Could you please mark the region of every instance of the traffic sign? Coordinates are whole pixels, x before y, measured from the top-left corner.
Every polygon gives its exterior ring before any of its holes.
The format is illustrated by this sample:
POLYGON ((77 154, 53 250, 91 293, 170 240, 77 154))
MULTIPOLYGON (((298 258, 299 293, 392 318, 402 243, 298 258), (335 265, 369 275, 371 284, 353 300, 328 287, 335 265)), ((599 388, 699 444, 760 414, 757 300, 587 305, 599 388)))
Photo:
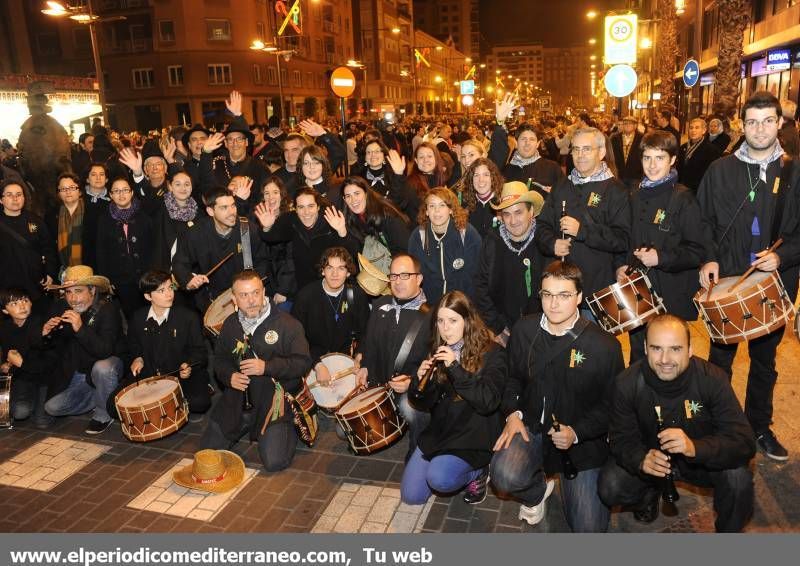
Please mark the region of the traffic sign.
POLYGON ((683 71, 683 82, 687 88, 692 88, 697 84, 700 74, 699 65, 697 61, 693 59, 689 59, 684 66, 683 71))
POLYGON ((605 74, 604 81, 606 90, 614 97, 623 97, 629 95, 635 88, 637 84, 638 78, 637 74, 631 66, 624 64, 612 66, 605 74))
POLYGON ((330 83, 333 93, 340 98, 346 98, 352 95, 355 89, 355 77, 353 73, 348 67, 341 66, 334 69, 331 75, 330 83))
POLYGON ((636 62, 637 48, 637 33, 638 17, 634 14, 626 14, 622 15, 612 15, 606 16, 605 21, 604 63, 608 65, 634 63, 636 62))
POLYGON ((460 95, 475 95, 475 80, 461 80, 460 83, 460 95))

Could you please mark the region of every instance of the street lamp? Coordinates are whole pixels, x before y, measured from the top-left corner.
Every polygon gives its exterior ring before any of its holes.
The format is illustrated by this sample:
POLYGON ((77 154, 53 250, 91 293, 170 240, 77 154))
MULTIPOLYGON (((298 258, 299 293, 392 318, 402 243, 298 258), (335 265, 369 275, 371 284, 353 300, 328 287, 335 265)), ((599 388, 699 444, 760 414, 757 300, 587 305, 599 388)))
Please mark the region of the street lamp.
POLYGON ((590 20, 594 20, 598 15, 598 12, 594 10, 590 10, 586 12, 586 18, 590 20))
POLYGON ((90 40, 95 69, 99 92, 99 99, 104 125, 109 125, 105 94, 105 84, 99 52, 95 25, 99 23, 126 20, 125 16, 120 16, 101 18, 95 14, 92 5, 92 0, 87 0, 84 7, 77 7, 67 6, 55 1, 47 1, 48 8, 41 10, 43 14, 54 17, 68 17, 74 21, 88 26, 90 34, 90 40))
POLYGON ((255 40, 250 44, 250 49, 267 53, 274 54, 276 58, 278 86, 279 90, 280 106, 279 111, 281 120, 284 118, 284 100, 280 59, 281 55, 287 62, 295 52, 292 50, 280 50, 276 45, 268 45, 260 40, 255 40))

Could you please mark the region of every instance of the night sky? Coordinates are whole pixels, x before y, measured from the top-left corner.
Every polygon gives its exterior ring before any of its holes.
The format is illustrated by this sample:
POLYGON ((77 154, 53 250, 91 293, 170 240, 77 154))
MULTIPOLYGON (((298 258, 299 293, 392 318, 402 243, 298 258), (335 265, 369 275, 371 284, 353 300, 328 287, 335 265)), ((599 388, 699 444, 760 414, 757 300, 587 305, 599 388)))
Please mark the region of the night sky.
MULTIPOLYGON (((624 8, 626 1, 620 0, 481 0, 481 31, 490 44, 510 43, 515 41, 524 42, 541 42, 547 47, 556 47, 583 44, 592 36, 597 37, 600 43, 602 32, 602 16, 591 22, 585 18, 585 14, 590 8, 601 12, 605 10, 624 8)), ((486 45, 482 45, 482 50, 486 49, 486 45)))

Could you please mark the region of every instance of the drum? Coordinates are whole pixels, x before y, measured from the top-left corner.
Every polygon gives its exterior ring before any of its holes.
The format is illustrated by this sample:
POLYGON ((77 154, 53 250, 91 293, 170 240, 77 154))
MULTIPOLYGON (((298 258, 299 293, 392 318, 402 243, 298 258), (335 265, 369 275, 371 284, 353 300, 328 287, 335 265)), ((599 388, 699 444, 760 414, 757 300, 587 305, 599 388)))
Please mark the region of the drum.
POLYGON ((12 377, 9 375, 0 375, 0 428, 13 428, 13 420, 10 405, 11 389, 12 377))
POLYGON ((355 454, 362 455, 368 455, 382 448, 389 446, 401 438, 408 425, 395 406, 393 391, 383 386, 368 389, 349 400, 335 413, 336 418, 347 436, 351 447, 355 454))
POLYGON ((778 273, 755 271, 731 292, 731 289, 739 277, 723 277, 712 290, 709 297, 706 289, 701 289, 695 294, 694 301, 713 342, 723 344, 733 344, 767 335, 785 325, 790 321, 795 312, 778 273))
POLYGON ((322 356, 320 360, 327 368, 331 376, 331 381, 327 384, 318 383, 315 370, 313 368, 306 377, 306 382, 317 405, 326 413, 332 415, 353 395, 357 388, 355 362, 350 356, 338 353, 331 353, 322 356))
POLYGON ((617 283, 596 292, 588 299, 587 303, 598 322, 606 331, 614 335, 618 335, 642 326, 652 317, 666 312, 662 299, 653 291, 651 282, 645 273, 635 272, 624 283, 617 283))
POLYGON ((188 420, 188 403, 184 398, 178 379, 155 376, 130 385, 121 390, 115 397, 115 404, 119 414, 123 433, 129 440, 136 442, 146 442, 160 439, 179 430, 188 420))
POLYGON ((207 309, 203 319, 204 326, 213 336, 219 336, 223 324, 227 317, 235 312, 235 305, 233 300, 232 289, 228 289, 216 298, 207 309))

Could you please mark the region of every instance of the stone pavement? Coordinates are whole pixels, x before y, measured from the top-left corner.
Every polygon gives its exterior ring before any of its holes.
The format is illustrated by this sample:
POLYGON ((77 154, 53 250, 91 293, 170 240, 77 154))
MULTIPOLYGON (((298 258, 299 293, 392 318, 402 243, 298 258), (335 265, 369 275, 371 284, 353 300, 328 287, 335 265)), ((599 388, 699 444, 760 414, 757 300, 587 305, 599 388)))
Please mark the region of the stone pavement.
MULTIPOLYGON (((518 504, 491 494, 482 504, 473 507, 462 502, 461 495, 431 498, 426 505, 410 506, 399 503, 399 490, 406 440, 367 458, 350 455, 344 442, 336 437, 331 419, 321 417, 321 434, 314 449, 300 448, 291 468, 273 475, 261 471, 255 446, 241 441, 236 449, 243 455, 248 470, 244 484, 233 493, 209 496, 171 484, 169 478, 174 467, 187 464, 197 446, 204 423, 191 423, 166 439, 144 444, 129 443, 122 435, 118 424, 96 438, 83 433, 89 416, 61 418, 51 430, 39 431, 27 422, 16 423, 14 430, 0 430, 0 532, 563 532, 568 531, 557 493, 550 499, 545 520, 534 528, 517 520, 518 504)), ((800 370, 794 365, 800 357, 800 342, 789 332, 778 349, 778 365, 780 376, 775 395, 775 432, 792 454, 788 463, 776 463, 759 454, 754 461, 756 508, 748 532, 800 532, 800 423, 797 407, 800 390, 800 370)), ((712 532, 714 518, 709 491, 680 484, 679 516, 671 518, 661 517, 651 525, 637 524, 627 512, 612 513, 610 532, 712 532)), ((735 367, 734 386, 741 400, 745 383, 746 351, 742 347, 735 367)), ((707 356, 708 340, 704 329, 697 322, 691 326, 696 355, 707 356)))

